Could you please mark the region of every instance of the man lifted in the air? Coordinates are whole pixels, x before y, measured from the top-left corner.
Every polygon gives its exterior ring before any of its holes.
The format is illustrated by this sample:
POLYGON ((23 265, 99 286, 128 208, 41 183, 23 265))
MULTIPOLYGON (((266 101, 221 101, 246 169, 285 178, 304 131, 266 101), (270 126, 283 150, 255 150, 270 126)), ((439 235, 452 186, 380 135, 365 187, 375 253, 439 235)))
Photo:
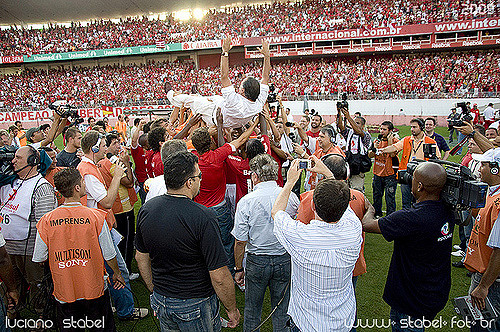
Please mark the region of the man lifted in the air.
POLYGON ((182 94, 173 91, 170 83, 165 82, 165 90, 168 100, 175 107, 170 119, 171 124, 176 122, 180 108, 189 108, 193 114, 201 114, 203 121, 209 126, 216 125, 215 116, 217 108, 220 107, 223 115, 223 127, 228 128, 239 128, 246 124, 257 114, 262 111, 263 106, 267 99, 269 91, 270 58, 269 41, 262 40, 262 46, 259 50, 264 56, 264 61, 262 75, 262 79, 260 83, 253 77, 248 77, 244 79, 240 86, 239 93, 237 93, 229 78, 229 51, 231 47, 231 38, 227 37, 222 43, 221 66, 221 74, 222 96, 214 96, 204 97, 197 94, 182 94))

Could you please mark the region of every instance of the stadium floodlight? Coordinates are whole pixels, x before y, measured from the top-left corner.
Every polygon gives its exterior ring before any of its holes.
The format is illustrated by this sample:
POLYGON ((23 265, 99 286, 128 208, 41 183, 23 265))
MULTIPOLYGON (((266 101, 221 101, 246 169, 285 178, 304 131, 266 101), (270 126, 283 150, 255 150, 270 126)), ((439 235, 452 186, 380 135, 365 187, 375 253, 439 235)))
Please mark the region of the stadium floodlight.
POLYGON ((175 18, 181 21, 186 21, 190 19, 191 18, 191 14, 190 10, 186 9, 184 10, 178 11, 173 13, 175 18))
POLYGON ((193 10, 193 15, 194 19, 198 20, 202 20, 205 14, 205 10, 204 12, 203 10, 198 8, 193 10))

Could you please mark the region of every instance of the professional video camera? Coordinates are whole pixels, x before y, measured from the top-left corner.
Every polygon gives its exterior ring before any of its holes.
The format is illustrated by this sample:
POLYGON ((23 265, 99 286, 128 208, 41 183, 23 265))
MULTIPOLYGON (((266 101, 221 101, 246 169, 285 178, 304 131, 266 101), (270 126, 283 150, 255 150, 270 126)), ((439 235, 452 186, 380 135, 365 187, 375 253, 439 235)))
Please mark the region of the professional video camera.
MULTIPOLYGON (((459 225, 467 225, 470 219, 463 220, 461 212, 476 208, 481 208, 485 206, 488 184, 476 180, 470 170, 466 167, 456 163, 435 159, 430 159, 429 161, 437 163, 441 165, 445 168, 447 176, 446 182, 441 194, 442 200, 453 210, 455 217, 455 223, 459 225)), ((415 159, 407 163, 407 170, 398 171, 398 177, 399 183, 404 184, 411 185, 414 171, 418 165, 426 161, 415 159)))
POLYGON ((267 101, 269 104, 277 101, 277 93, 275 91, 275 87, 273 83, 270 83, 269 86, 269 91, 267 99, 267 101))
POLYGON ((340 101, 337 102, 336 106, 338 110, 342 109, 340 108, 349 109, 349 106, 347 100, 347 94, 345 93, 343 93, 340 101))
POLYGON ((48 106, 49 108, 50 109, 55 111, 59 116, 63 118, 67 118, 70 122, 70 126, 76 126, 84 122, 84 119, 80 117, 80 116, 76 107, 66 104, 65 101, 56 101, 48 106))
POLYGON ((16 177, 12 163, 13 158, 14 159, 16 151, 17 151, 17 147, 11 146, 0 147, 0 186, 2 186, 11 183, 16 177))
POLYGON ((470 110, 467 106, 465 102, 459 102, 461 103, 456 103, 455 108, 459 108, 461 109, 460 118, 455 120, 452 119, 448 120, 450 126, 462 126, 464 125, 464 121, 469 122, 473 120, 473 116, 471 114, 470 110))

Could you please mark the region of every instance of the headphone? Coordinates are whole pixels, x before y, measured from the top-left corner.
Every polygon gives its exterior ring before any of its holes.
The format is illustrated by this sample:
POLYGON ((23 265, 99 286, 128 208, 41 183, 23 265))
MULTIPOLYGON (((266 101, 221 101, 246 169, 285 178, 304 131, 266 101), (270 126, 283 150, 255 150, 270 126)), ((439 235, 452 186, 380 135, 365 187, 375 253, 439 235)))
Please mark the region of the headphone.
POLYGON ((411 121, 413 122, 417 122, 419 126, 422 131, 425 129, 425 123, 423 119, 421 118, 416 118, 411 121))
POLYGON ((350 177, 350 168, 348 163, 344 156, 340 154, 336 153, 332 153, 325 155, 322 158, 321 156, 321 161, 323 161, 327 159, 328 157, 333 156, 339 156, 344 162, 346 169, 346 179, 347 181, 350 177))
POLYGON ((33 146, 29 145, 26 145, 31 149, 31 153, 27 158, 27 165, 33 167, 34 167, 40 164, 40 154, 33 146))
POLYGON ((335 144, 336 142, 336 134, 335 129, 331 126, 325 126, 321 129, 327 131, 330 137, 330 139, 331 143, 335 144))
POLYGON ((99 137, 95 145, 91 147, 91 151, 94 153, 98 153, 100 150, 100 146, 102 137, 100 134, 99 137))
POLYGON ((494 162, 489 162, 490 171, 492 175, 498 175, 500 170, 499 167, 498 163, 494 162))

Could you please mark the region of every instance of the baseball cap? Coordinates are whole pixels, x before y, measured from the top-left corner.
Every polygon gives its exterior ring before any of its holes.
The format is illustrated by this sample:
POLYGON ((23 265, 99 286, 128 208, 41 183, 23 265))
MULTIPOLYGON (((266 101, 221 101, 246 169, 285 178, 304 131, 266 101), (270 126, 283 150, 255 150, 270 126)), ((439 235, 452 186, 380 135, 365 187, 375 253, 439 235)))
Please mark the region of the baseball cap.
POLYGON ((26 133, 26 139, 29 141, 31 141, 31 136, 32 138, 33 134, 39 131, 40 131, 40 127, 35 127, 28 129, 26 133))
POLYGON ((500 148, 495 148, 487 151, 483 154, 477 154, 473 153, 472 156, 473 159, 482 162, 487 162, 496 163, 500 165, 500 148))

